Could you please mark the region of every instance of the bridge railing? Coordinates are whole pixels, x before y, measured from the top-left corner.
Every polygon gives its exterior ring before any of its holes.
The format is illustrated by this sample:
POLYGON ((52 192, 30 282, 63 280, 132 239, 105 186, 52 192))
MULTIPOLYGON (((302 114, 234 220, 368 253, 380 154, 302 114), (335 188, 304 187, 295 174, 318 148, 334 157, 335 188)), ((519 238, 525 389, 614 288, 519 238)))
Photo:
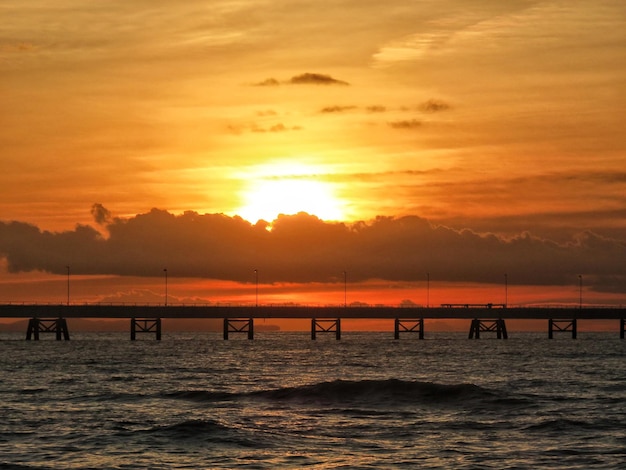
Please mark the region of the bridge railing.
MULTIPOLYGON (((409 304, 404 302, 396 304, 371 304, 360 302, 356 302, 346 305, 340 304, 303 303, 285 302, 287 303, 262 303, 257 306, 260 308, 284 308, 288 307, 309 308, 390 308, 404 309, 419 308, 488 308, 499 309, 512 308, 519 309, 530 308, 562 309, 583 308, 603 309, 626 308, 625 304, 585 304, 581 306, 577 304, 513 304, 491 303, 443 303, 439 306, 428 306, 420 304, 409 304)), ((221 302, 194 302, 190 303, 184 302, 177 303, 139 302, 71 302, 68 306, 99 306, 140 307, 242 307, 257 308, 253 303, 221 302)), ((66 307, 68 303, 60 302, 20 301, 0 301, 0 306, 43 306, 66 307)))
POLYGON ((441 307, 446 308, 507 308, 507 304, 496 304, 492 303, 482 304, 472 304, 467 303, 463 304, 441 304, 441 307))

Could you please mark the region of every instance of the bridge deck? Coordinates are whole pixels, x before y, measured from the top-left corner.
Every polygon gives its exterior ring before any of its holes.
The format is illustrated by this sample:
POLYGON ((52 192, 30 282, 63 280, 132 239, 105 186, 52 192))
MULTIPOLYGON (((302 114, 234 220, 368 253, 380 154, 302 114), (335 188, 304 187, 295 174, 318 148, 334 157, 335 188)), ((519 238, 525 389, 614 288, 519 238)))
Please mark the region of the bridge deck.
POLYGON ((626 318, 626 307, 584 307, 580 308, 568 307, 505 307, 499 304, 450 304, 444 307, 392 307, 386 306, 360 307, 327 306, 323 307, 303 306, 202 306, 180 305, 163 306, 151 305, 111 305, 99 304, 77 305, 29 304, 0 304, 0 318, 43 318, 52 317, 75 318, 136 318, 141 317, 195 319, 228 318, 264 318, 271 319, 330 318, 361 319, 382 319, 405 318, 444 319, 500 318, 507 319, 585 319, 594 320, 626 318))

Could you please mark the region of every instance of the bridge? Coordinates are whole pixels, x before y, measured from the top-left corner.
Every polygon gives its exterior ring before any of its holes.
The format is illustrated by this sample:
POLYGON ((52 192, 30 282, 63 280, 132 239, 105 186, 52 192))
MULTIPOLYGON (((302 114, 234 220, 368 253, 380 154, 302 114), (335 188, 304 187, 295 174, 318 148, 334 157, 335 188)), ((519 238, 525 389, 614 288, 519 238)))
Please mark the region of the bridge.
POLYGON ((334 333, 337 339, 341 339, 341 319, 389 319, 394 321, 394 336, 397 340, 401 333, 416 333, 419 339, 424 339, 424 319, 470 319, 469 339, 478 339, 482 333, 495 333, 498 339, 507 339, 506 319, 531 319, 548 321, 548 337, 553 338, 554 333, 567 332, 576 339, 578 320, 615 320, 619 322, 620 338, 624 339, 626 328, 626 307, 510 307, 504 304, 443 304, 438 307, 402 306, 323 306, 271 305, 249 306, 214 305, 136 305, 114 304, 41 304, 13 303, 0 305, 0 318, 29 318, 26 339, 39 340, 39 333, 55 333, 57 339, 70 340, 67 318, 130 319, 131 340, 135 340, 138 333, 149 333, 161 340, 161 319, 222 319, 224 323, 224 339, 228 339, 230 334, 243 333, 253 340, 255 319, 311 319, 311 338, 316 339, 318 333, 334 333))

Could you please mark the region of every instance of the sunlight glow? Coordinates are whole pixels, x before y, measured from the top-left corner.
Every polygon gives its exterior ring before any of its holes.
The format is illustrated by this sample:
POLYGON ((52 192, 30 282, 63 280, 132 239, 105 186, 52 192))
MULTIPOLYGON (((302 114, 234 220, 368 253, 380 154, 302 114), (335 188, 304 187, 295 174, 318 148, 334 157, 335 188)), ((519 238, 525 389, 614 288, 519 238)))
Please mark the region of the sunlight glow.
POLYGON ((244 205, 236 211, 238 215, 253 223, 261 219, 270 222, 274 220, 281 214, 290 215, 305 212, 325 220, 341 220, 343 217, 342 202, 335 196, 332 185, 315 179, 316 169, 303 164, 273 164, 258 168, 255 172, 256 178, 249 178, 250 182, 243 195, 244 205))

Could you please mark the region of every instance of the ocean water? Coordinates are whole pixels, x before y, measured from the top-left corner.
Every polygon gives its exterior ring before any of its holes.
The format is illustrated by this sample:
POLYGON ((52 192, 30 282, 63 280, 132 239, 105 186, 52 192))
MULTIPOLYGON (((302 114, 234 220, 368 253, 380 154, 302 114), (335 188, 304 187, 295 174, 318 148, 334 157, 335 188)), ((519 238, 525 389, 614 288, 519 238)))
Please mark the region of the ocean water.
POLYGON ((340 342, 325 334, 312 341, 307 333, 257 333, 253 341, 237 337, 225 342, 219 334, 165 334, 161 342, 146 337, 132 343, 126 334, 74 334, 71 341, 24 341, 23 335, 0 334, 0 468, 17 469, 141 469, 235 469, 385 469, 440 468, 453 469, 624 468, 626 460, 626 344, 617 333, 581 333, 576 341, 564 335, 549 341, 546 334, 512 333, 508 341, 492 339, 468 340, 466 334, 429 334, 421 341, 408 334, 395 341, 390 333, 344 333, 340 342))

